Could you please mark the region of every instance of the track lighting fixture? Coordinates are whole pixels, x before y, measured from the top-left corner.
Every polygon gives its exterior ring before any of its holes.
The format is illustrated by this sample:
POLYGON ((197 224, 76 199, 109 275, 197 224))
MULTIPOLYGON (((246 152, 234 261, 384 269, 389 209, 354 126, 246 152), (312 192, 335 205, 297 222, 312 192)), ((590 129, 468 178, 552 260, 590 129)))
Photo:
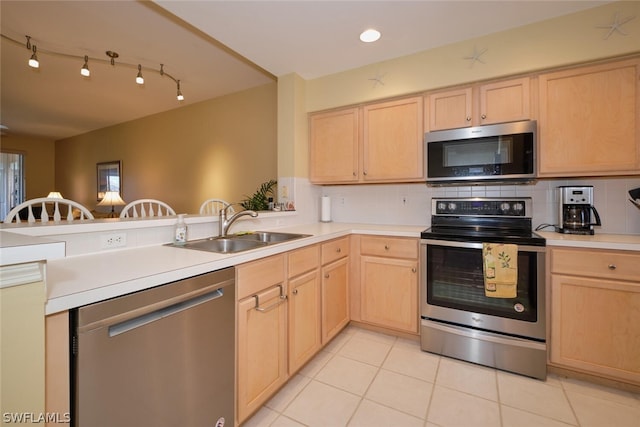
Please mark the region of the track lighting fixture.
POLYGON ((29 66, 30 66, 33 68, 39 68, 39 61, 37 55, 37 50, 36 45, 33 45, 33 53, 31 56, 31 57, 28 62, 29 66))
POLYGON ((140 85, 144 84, 144 78, 143 78, 141 70, 142 68, 140 64, 138 64, 138 73, 136 77, 136 83, 140 85))
MULTIPOLYGON (((76 60, 85 60, 80 71, 82 76, 87 77, 91 75, 88 64, 89 59, 89 55, 75 55, 64 52, 58 52, 51 50, 41 49, 40 53, 46 55, 50 55, 76 60)), ((179 80, 164 71, 164 64, 160 64, 160 69, 144 67, 146 72, 155 72, 160 74, 160 76, 166 76, 175 82, 177 86, 177 91, 176 100, 183 101, 184 97, 181 91, 181 85, 179 80)), ((33 53, 28 62, 29 66, 35 68, 39 68, 38 50, 35 44, 31 43, 31 36, 26 35, 26 48, 33 53)), ((109 50, 105 52, 108 59, 98 58, 91 58, 94 63, 103 64, 109 63, 111 66, 115 66, 115 60, 120 57, 117 52, 109 50)), ((145 83, 142 73, 143 68, 141 64, 137 64, 138 72, 136 78, 136 83, 141 85, 145 83)), ((19 46, 24 46, 23 43, 4 34, 0 33, 1 38, 19 46)), ((117 64, 130 68, 135 68, 136 64, 122 63, 117 64)))
POLYGON ((84 57, 84 64, 80 72, 82 76, 89 77, 90 75, 90 71, 88 67, 88 57, 86 54, 84 57))
POLYGON ((32 45, 30 41, 31 37, 27 35, 25 36, 27 40, 26 44, 26 48, 33 51, 33 53, 30 58, 28 62, 29 66, 33 68, 39 68, 39 62, 37 56, 37 49, 35 45, 32 45))
POLYGON ((184 99, 184 97, 180 89, 180 80, 177 80, 177 100, 179 101, 183 101, 184 99))

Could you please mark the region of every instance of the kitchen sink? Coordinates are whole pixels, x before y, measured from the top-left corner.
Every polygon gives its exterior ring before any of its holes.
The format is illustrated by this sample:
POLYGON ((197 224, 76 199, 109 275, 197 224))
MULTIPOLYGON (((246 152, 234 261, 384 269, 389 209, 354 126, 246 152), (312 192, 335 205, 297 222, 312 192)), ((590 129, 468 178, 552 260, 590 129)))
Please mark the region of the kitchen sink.
POLYGON ((241 240, 262 242, 267 244, 278 243, 309 236, 305 234, 285 233, 281 232, 272 232, 258 231, 245 234, 238 234, 233 236, 233 238, 241 240))
POLYGON ((223 237, 211 238, 189 242, 181 246, 183 248, 220 253, 234 253, 266 246, 266 243, 252 240, 244 240, 235 238, 223 237))
POLYGON ((300 238, 310 236, 305 234, 260 231, 255 232, 231 235, 223 237, 215 237, 187 242, 187 243, 177 247, 225 254, 245 251, 300 238))

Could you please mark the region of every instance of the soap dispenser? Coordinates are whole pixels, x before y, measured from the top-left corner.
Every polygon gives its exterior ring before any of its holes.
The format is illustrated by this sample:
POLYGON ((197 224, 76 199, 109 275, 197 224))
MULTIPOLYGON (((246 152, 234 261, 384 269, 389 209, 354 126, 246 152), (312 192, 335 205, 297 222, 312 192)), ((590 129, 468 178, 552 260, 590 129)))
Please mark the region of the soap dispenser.
POLYGON ((177 222, 175 226, 175 230, 174 243, 176 245, 184 245, 187 241, 187 226, 184 220, 184 214, 179 214, 177 222))

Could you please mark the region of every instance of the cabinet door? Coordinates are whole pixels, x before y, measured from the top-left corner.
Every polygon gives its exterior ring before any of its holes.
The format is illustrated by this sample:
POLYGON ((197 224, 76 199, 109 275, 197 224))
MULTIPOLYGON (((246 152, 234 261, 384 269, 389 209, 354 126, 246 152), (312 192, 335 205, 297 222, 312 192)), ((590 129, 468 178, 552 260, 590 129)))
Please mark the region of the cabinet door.
POLYGON ((539 175, 544 176, 609 175, 637 174, 640 167, 640 95, 639 91, 640 61, 636 59, 543 74, 539 78, 539 175))
POLYGON ((327 265, 322 268, 322 284, 321 288, 322 294, 322 343, 325 344, 341 330, 349 322, 348 287, 348 258, 346 257, 327 265))
POLYGON ((427 95, 429 125, 429 131, 467 127, 472 126, 472 87, 434 93, 427 95))
POLYGON ((287 379, 287 353, 286 330, 287 325, 285 300, 281 298, 282 284, 256 294, 258 299, 253 296, 248 297, 238 303, 237 340, 238 338, 237 395, 238 422, 240 423, 260 407, 287 379))
POLYGON ((362 256, 361 261, 361 317, 363 321, 381 326, 412 333, 418 333, 418 284, 417 261, 409 260, 362 256))
POLYGON ((620 380, 640 385, 640 282, 627 282, 582 278, 553 274, 552 279, 552 301, 551 362, 620 380))
POLYGON ((358 182, 359 146, 359 108, 350 108, 342 110, 310 115, 310 181, 314 183, 358 182))
POLYGON ((484 125, 488 124, 527 120, 531 118, 530 111, 530 77, 515 79, 486 84, 479 87, 480 103, 480 111, 479 124, 484 125))
POLYGON ((320 273, 318 269, 289 281, 289 356, 289 375, 292 375, 321 348, 320 299, 320 273))
POLYGON ((363 163, 362 180, 367 181, 415 181, 424 177, 423 170, 423 106, 421 96, 405 99, 363 106, 363 163))

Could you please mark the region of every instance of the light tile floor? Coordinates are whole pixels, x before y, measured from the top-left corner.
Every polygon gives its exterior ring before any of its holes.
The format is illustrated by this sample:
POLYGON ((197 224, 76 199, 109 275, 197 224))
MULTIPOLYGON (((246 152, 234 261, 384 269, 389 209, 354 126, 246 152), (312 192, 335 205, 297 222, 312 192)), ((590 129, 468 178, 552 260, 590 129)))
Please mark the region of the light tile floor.
POLYGON ((273 426, 311 426, 334 427, 346 426, 381 427, 493 426, 514 427, 564 426, 599 427, 640 427, 640 395, 552 375, 545 382, 420 351, 419 343, 350 326, 342 332, 296 375, 259 411, 242 427, 273 426))

